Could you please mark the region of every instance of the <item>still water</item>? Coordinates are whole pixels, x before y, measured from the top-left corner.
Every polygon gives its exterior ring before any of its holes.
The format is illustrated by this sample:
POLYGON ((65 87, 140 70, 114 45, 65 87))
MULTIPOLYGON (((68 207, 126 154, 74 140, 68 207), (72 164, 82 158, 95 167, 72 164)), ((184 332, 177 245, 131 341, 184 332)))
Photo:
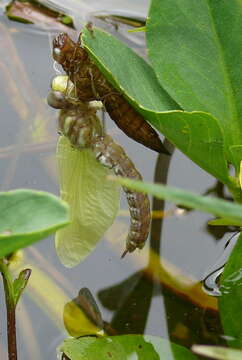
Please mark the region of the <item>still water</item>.
MULTIPOLYGON (((53 237, 49 238, 24 251, 24 264, 32 264, 35 276, 17 309, 17 316, 19 359, 55 359, 55 348, 67 334, 62 323, 63 304, 76 296, 81 287, 88 287, 96 298, 104 319, 111 324, 119 333, 143 333, 171 338, 175 342, 189 346, 193 343, 220 343, 219 326, 215 312, 209 313, 203 306, 197 307, 170 287, 162 286, 165 280, 154 281, 155 271, 149 277, 146 270, 149 259, 148 243, 142 252, 137 252, 120 259, 124 246, 124 234, 128 228, 129 221, 125 199, 121 198, 122 213, 97 247, 81 264, 72 269, 66 269, 60 263, 55 253, 53 237)), ((55 150, 57 139, 56 124, 57 112, 47 106, 46 100, 51 78, 55 75, 51 53, 51 42, 57 31, 51 29, 12 22, 5 17, 2 6, 0 20, 0 84, 1 88, 0 107, 0 178, 1 190, 8 190, 18 188, 29 188, 47 191, 58 195, 58 176, 56 168, 55 150)), ((166 264, 172 264, 171 271, 178 282, 187 279, 194 282, 202 280, 222 252, 229 235, 225 236, 214 236, 205 226, 210 216, 192 211, 184 215, 174 214, 164 219, 162 229, 160 230, 161 219, 153 221, 152 240, 161 241, 161 255, 166 264)), ((165 157, 161 158, 156 178, 161 181, 167 171, 167 183, 202 194, 215 185, 213 179, 176 149, 168 167, 165 157)), ((147 1, 126 2, 112 2, 108 0, 100 2, 90 1, 83 3, 78 16, 75 7, 81 5, 74 1, 63 2, 68 14, 74 15, 75 23, 79 26, 89 19, 93 19, 93 14, 106 11, 117 14, 135 14, 138 19, 146 16, 147 1)), ((136 143, 123 134, 111 120, 107 118, 107 130, 126 151, 146 181, 153 181, 157 162, 157 154, 136 143)), ((125 26, 120 25, 118 32, 110 25, 96 19, 98 25, 114 33, 140 53, 144 53, 143 35, 139 33, 134 35, 128 34, 125 26)), ((2 319, 1 327, 0 354, 3 359, 6 349, 6 328, 2 319)), ((0 318, 5 319, 4 301, 1 288, 0 318)), ((164 211, 174 211, 174 205, 166 203, 164 211)), ((157 203, 158 208, 162 209, 162 203, 157 203)))

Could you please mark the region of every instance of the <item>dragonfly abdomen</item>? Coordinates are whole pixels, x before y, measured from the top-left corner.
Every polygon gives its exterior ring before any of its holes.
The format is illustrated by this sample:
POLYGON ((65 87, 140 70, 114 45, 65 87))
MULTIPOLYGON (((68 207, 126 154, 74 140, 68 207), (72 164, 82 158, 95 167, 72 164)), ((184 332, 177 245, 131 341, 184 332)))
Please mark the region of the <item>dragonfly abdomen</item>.
MULTIPOLYGON (((134 251, 137 248, 142 249, 147 239, 149 232, 151 218, 150 209, 150 204, 148 196, 146 194, 134 192, 124 187, 122 188, 126 194, 127 201, 129 206, 130 216, 130 227, 126 242, 126 248, 125 253, 134 251)), ((96 138, 92 145, 92 149, 98 161, 103 165, 114 171, 114 174, 138 180, 142 180, 142 177, 124 151, 122 147, 115 143, 109 135, 96 138)))

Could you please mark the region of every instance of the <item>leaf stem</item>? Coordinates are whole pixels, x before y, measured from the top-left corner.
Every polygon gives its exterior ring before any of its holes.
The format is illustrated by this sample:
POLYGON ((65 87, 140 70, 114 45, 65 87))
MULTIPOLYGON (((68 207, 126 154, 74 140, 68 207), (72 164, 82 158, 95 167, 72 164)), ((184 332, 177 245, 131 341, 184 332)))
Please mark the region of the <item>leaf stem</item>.
POLYGON ((227 184, 228 188, 232 195, 234 199, 237 203, 242 204, 242 191, 239 182, 239 180, 233 177, 230 177, 230 184, 227 184))
POLYGON ((2 258, 4 259, 0 259, 0 271, 2 275, 3 279, 4 288, 5 296, 5 300, 7 312, 7 323, 8 345, 8 350, 9 360, 17 360, 17 353, 16 330, 16 325, 15 308, 14 293, 13 284, 13 280, 8 268, 6 259, 2 258))

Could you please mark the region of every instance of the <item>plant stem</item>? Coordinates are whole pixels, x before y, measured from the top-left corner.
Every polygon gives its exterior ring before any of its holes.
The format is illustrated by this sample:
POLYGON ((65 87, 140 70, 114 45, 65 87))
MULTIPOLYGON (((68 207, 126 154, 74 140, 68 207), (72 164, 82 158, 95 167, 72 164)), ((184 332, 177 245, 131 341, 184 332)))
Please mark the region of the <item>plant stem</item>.
POLYGON ((6 264, 6 260, 4 259, 0 259, 0 269, 3 279, 4 289, 5 295, 5 299, 7 314, 7 324, 8 346, 8 356, 9 360, 17 360, 17 353, 16 330, 16 326, 15 307, 14 298, 13 285, 13 281, 10 273, 6 264))
POLYGON ((227 185, 229 190, 231 193, 233 197, 236 202, 242 204, 242 193, 240 185, 238 180, 234 178, 231 177, 231 183, 227 185))
POLYGON ((16 332, 16 323, 15 312, 15 308, 13 308, 13 309, 7 306, 7 324, 8 344, 8 348, 9 360, 17 360, 17 351, 16 332))
MULTIPOLYGON (((170 156, 163 154, 159 154, 157 158, 154 177, 154 183, 167 184, 167 179, 169 167, 174 149, 174 146, 165 138, 164 144, 171 154, 170 156)), ((151 232, 150 230, 151 235, 150 246, 153 251, 157 254, 160 254, 161 238, 162 229, 163 221, 162 217, 159 219, 152 219, 151 228, 151 232)), ((154 197, 152 199, 152 212, 157 210, 162 211, 164 210, 165 201, 154 197)), ((150 257, 149 262, 152 262, 152 256, 150 252, 150 257)))

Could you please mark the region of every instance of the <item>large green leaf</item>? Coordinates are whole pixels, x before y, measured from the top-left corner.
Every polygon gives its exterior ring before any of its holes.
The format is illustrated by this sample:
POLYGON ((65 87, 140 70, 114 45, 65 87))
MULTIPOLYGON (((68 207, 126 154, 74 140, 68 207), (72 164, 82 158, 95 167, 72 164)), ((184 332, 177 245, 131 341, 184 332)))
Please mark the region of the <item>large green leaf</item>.
POLYGON ((96 245, 101 239, 106 230, 110 227, 114 220, 119 208, 119 186, 110 183, 106 178, 110 171, 99 164, 90 150, 78 150, 73 148, 68 139, 63 136, 59 139, 57 149, 61 194, 61 198, 67 202, 70 206, 71 224, 56 233, 56 249, 60 259, 63 264, 68 267, 72 267, 76 265, 94 249, 96 245))
POLYGON ((84 45, 102 72, 111 83, 124 94, 127 99, 143 116, 182 151, 201 167, 223 182, 228 184, 230 182, 224 153, 224 136, 219 123, 216 118, 209 114, 202 112, 198 112, 190 113, 176 110, 180 108, 167 94, 159 84, 151 67, 140 57, 129 48, 118 40, 103 31, 94 29, 94 37, 86 28, 83 32, 82 39, 84 45))
POLYGON ((154 196, 158 198, 173 202, 177 204, 185 206, 199 210, 204 212, 211 213, 216 216, 231 220, 232 224, 242 226, 242 205, 241 205, 220 199, 207 196, 203 196, 197 195, 191 192, 173 187, 163 185, 131 180, 127 178, 115 177, 111 177, 123 186, 140 192, 152 194, 154 196))
POLYGON ((0 257, 4 256, 44 238, 67 224, 69 218, 67 205, 56 197, 48 193, 24 189, 0 193, 0 257))
POLYGON ((186 111, 201 110, 212 114, 222 123, 226 137, 227 145, 240 145, 242 141, 242 125, 241 120, 242 110, 241 99, 239 99, 242 79, 242 74, 241 70, 242 64, 241 56, 242 46, 241 28, 242 24, 242 10, 241 3, 236 0, 212 0, 208 1, 200 0, 152 0, 146 27, 148 54, 158 79, 161 84, 177 103, 186 111))
POLYGON ((100 338, 84 337, 77 339, 72 338, 64 340, 64 342, 61 346, 60 350, 64 352, 71 360, 105 360, 109 359, 122 360, 129 360, 133 359, 146 360, 175 360, 173 359, 182 360, 194 360, 198 358, 184 347, 172 343, 167 340, 153 336, 131 335, 125 335, 121 336, 116 336, 100 338))
POLYGON ((242 248, 242 235, 241 233, 231 254, 223 272, 220 284, 220 290, 222 294, 219 298, 219 305, 221 317, 222 322, 225 333, 230 339, 231 346, 241 348, 242 346, 242 311, 241 307, 242 291, 242 272, 241 268, 242 248))
MULTIPOLYGON (((224 147, 224 138, 219 124, 216 118, 209 114, 201 112, 193 112, 191 113, 179 111, 172 111, 174 112, 150 113, 151 117, 149 119, 152 124, 181 150, 185 154, 201 167, 214 176, 222 182, 231 186, 229 178, 227 165, 225 160, 224 147)), ((148 112, 144 110, 143 114, 147 116, 148 112)))

